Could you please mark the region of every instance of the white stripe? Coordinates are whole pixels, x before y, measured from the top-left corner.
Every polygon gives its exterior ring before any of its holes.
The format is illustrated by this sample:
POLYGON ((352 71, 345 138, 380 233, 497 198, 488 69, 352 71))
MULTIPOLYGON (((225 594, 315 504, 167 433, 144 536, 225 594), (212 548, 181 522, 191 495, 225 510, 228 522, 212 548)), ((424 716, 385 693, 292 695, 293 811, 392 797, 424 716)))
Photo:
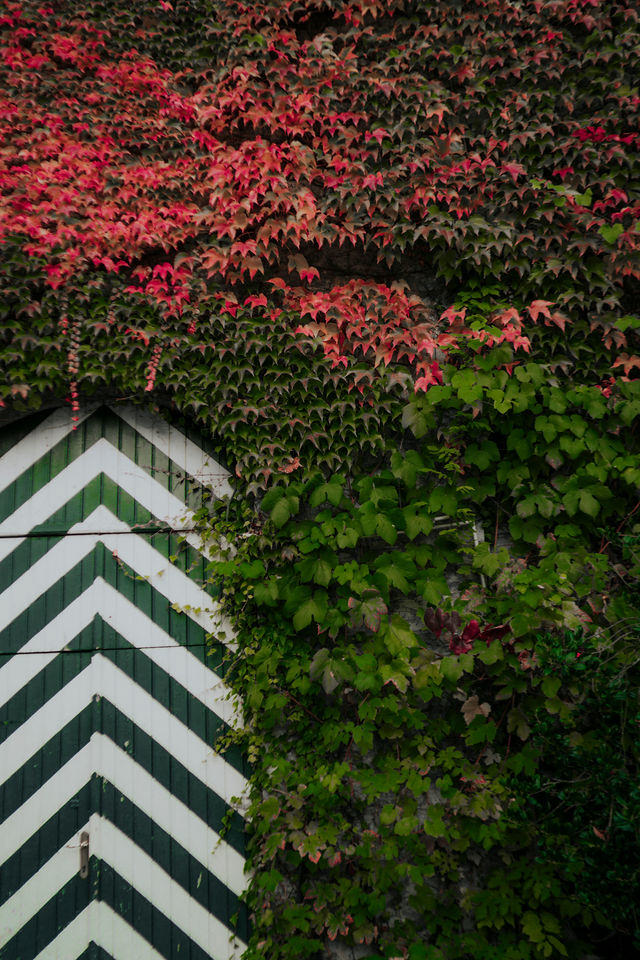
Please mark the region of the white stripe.
POLYGON ((36 960, 76 960, 87 947, 89 942, 95 942, 117 960, 165 960, 150 944, 131 927, 105 903, 94 900, 52 941, 37 955, 36 960))
POLYGON ((72 421, 70 411, 66 408, 60 408, 56 410, 37 427, 15 445, 0 458, 0 492, 8 486, 68 434, 72 431, 74 425, 83 421, 95 410, 97 406, 93 405, 82 410, 76 423, 72 421))
POLYGON ((14 656, 0 668, 0 706, 7 702, 24 686, 53 660, 66 645, 90 623, 97 614, 135 647, 150 647, 143 653, 168 673, 195 697, 229 724, 237 726, 242 723, 239 709, 228 699, 230 691, 222 679, 198 659, 196 655, 173 639, 131 602, 98 576, 91 586, 39 632, 20 648, 20 653, 30 656, 14 656), (51 650, 50 653, 36 654, 29 651, 51 650))
MULTIPOLYGON (((89 832, 89 854, 106 862, 129 884, 195 942, 209 955, 219 960, 227 960, 241 948, 241 941, 235 938, 232 945, 228 928, 195 900, 151 858, 113 824, 95 813, 68 845, 60 850, 29 879, 0 909, 0 935, 4 944, 9 940, 55 896, 57 892, 77 874, 79 869, 79 840, 81 831, 89 832)), ((100 940, 108 936, 109 930, 104 928, 97 933, 100 940)))
POLYGON ((148 645, 155 648, 144 651, 146 656, 163 669, 194 696, 231 726, 242 726, 241 711, 232 697, 230 688, 213 670, 200 661, 196 655, 176 641, 159 627, 132 602, 119 593, 109 584, 102 580, 104 599, 100 611, 104 620, 133 645, 148 645))
MULTIPOLYGON (((37 955, 37 960, 76 960, 87 947, 94 936, 88 932, 96 925, 98 907, 106 910, 110 910, 106 904, 99 903, 94 901, 79 914, 37 955)), ((130 955, 143 960, 165 960, 156 953, 136 953, 130 955)), ((115 957, 113 953, 114 960, 125 960, 121 957, 115 957)))
POLYGON ((6 703, 35 676, 50 663, 67 644, 90 623, 100 606, 99 597, 101 578, 96 578, 89 588, 66 607, 40 631, 20 647, 20 652, 30 656, 14 656, 0 668, 0 707, 6 703), (39 654, 30 651, 48 650, 52 652, 39 654))
MULTIPOLYGON (((166 960, 145 939, 107 904, 102 902, 94 901, 89 925, 90 939, 103 949, 116 960, 166 960)), ((50 960, 62 960, 68 955, 61 953, 50 955, 50 960)))
POLYGON ((91 741, 76 754, 2 824, 0 831, 0 864, 4 863, 87 783, 94 772, 110 782, 117 791, 123 794, 154 822, 237 895, 241 895, 247 884, 243 857, 183 803, 172 794, 129 755, 104 735, 96 733, 92 736, 91 741))
MULTIPOLYGON (((0 864, 4 864, 34 834, 84 786, 93 772, 104 773, 93 766, 95 749, 92 740, 79 751, 4 821, 0 830, 0 864)), ((127 758, 128 763, 134 762, 113 744, 114 749, 127 758)), ((93 735, 101 737, 105 735, 93 735)))
MULTIPOLYGON (((150 512, 153 517, 179 531, 193 527, 193 514, 179 499, 105 439, 100 439, 42 487, 0 524, 0 534, 4 539, 0 541, 0 560, 16 548, 33 528, 43 523, 90 483, 94 478, 103 473, 150 512)), ((200 542, 198 537, 192 534, 185 537, 189 542, 193 541, 197 549, 200 542)))
POLYGON ((239 809, 239 805, 231 799, 241 796, 248 782, 221 755, 216 753, 157 701, 110 661, 97 654, 87 667, 77 675, 28 719, 0 745, 0 775, 4 783, 55 734, 81 712, 91 701, 94 696, 104 697, 215 792, 234 808, 239 809))
MULTIPOLYGON (((177 429, 161 418, 150 413, 145 409, 128 404, 111 406, 113 412, 186 472, 211 489, 219 497, 233 493, 228 481, 229 473, 225 469, 177 429)), ((71 412, 66 408, 59 408, 7 452, 0 460, 0 492, 51 449, 80 423, 89 417, 98 408, 95 404, 82 408, 75 423, 71 418, 71 412)))
POLYGON ((72 527, 70 533, 82 533, 87 535, 65 537, 22 575, 3 593, 0 608, 0 631, 87 555, 100 542, 148 581, 162 594, 207 631, 215 634, 220 641, 225 642, 234 634, 229 621, 220 614, 218 606, 209 595, 184 573, 168 561, 139 536, 119 536, 115 534, 101 534, 97 532, 107 529, 130 532, 129 527, 115 516, 102 504, 84 521, 72 527))
POLYGON ((186 890, 157 865, 154 860, 109 821, 97 816, 91 818, 90 837, 91 852, 111 865, 121 876, 156 908, 173 922, 207 953, 218 960, 227 960, 241 949, 241 940, 231 937, 229 929, 218 919, 188 894, 186 890))
MULTIPOLYGON (((63 847, 0 907, 0 943, 6 944, 79 870, 79 850, 68 845, 63 847)), ((86 824, 82 829, 88 829, 86 824)))
POLYGON ((178 430, 163 419, 150 413, 143 408, 127 404, 110 407, 114 412, 186 472, 211 489, 218 498, 233 492, 228 480, 229 474, 224 468, 178 430))

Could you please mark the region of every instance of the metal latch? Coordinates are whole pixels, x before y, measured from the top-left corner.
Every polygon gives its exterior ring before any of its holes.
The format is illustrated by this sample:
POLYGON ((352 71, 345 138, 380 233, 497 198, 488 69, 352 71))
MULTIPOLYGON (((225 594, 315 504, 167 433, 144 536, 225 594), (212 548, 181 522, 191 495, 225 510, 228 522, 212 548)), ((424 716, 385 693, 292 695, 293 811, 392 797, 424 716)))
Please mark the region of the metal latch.
POLYGON ((89 832, 83 831, 80 836, 80 867, 79 874, 82 879, 87 878, 89 874, 89 832))

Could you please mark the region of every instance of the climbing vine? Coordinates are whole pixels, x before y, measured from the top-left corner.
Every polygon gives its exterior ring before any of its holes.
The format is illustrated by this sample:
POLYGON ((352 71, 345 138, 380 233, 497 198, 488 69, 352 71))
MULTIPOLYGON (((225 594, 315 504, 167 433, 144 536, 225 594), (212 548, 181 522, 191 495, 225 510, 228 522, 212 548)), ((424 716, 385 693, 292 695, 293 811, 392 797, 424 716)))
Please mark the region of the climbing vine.
MULTIPOLYGON (((360 477, 336 475, 274 485, 262 501, 259 519, 248 507, 241 510, 234 530, 253 533, 232 556, 214 566, 245 640, 237 670, 251 722, 244 734, 262 791, 254 796, 252 849, 263 867, 252 892, 261 939, 254 956, 313 956, 338 935, 355 946, 373 946, 361 956, 578 956, 585 943, 565 938, 572 928, 587 930, 608 924, 595 892, 607 887, 597 871, 613 870, 605 848, 616 810, 621 844, 634 826, 628 799, 637 769, 637 609, 638 537, 633 508, 621 513, 637 486, 637 458, 623 445, 608 454, 622 472, 608 471, 606 489, 580 479, 581 415, 569 413, 566 439, 573 454, 564 475, 546 461, 529 405, 541 410, 556 388, 535 375, 533 362, 527 363, 532 380, 516 379, 530 402, 515 399, 506 438, 501 441, 497 395, 464 432, 449 415, 449 432, 458 442, 433 446, 428 416, 444 415, 457 388, 430 391, 404 411, 422 439, 392 452, 385 466, 360 477), (584 773, 599 736, 616 737, 593 713, 598 697, 613 695, 631 712, 625 723, 625 756, 605 822, 600 804, 583 805, 582 842, 572 842, 572 805, 551 830, 538 811, 554 799, 553 780, 545 786, 544 771, 551 763, 574 789, 574 801, 599 774, 584 773), (494 534, 494 512, 510 515, 511 546, 477 539, 475 519, 494 534), (586 747, 569 766, 552 749, 559 742, 586 747), (584 712, 585 684, 593 685, 590 714, 584 712), (633 531, 623 552, 616 544, 622 531, 633 531), (591 880, 584 887, 585 856, 590 860, 591 880), (520 477, 527 463, 532 487, 520 477), (549 655, 550 643, 569 653, 549 655), (591 664, 588 678, 575 669, 591 664)), ((626 399, 616 403, 591 386, 576 396, 613 425, 625 417, 626 399)), ((500 348, 483 361, 488 386, 498 395, 494 373, 503 360, 500 348)), ((628 913, 619 908, 620 928, 632 934, 628 913)), ((456 384, 454 368, 444 368, 445 383, 456 384)), ((584 462, 598 467, 597 451, 589 451, 584 462)), ((637 878, 636 845, 629 854, 637 878)))
POLYGON ((336 0, 124 2, 4 0, 0 20, 0 238, 2 246, 0 321, 3 417, 66 398, 75 413, 85 399, 138 397, 195 421, 210 435, 235 476, 237 495, 200 518, 235 546, 209 571, 236 625, 238 646, 231 674, 246 713, 244 745, 253 764, 249 856, 254 924, 249 958, 323 956, 342 945, 361 958, 577 957, 592 937, 638 937, 635 915, 602 895, 601 874, 617 880, 612 859, 625 836, 635 892, 640 854, 631 823, 636 808, 638 587, 639 240, 638 11, 630 0, 385 2, 336 0), (609 808, 580 806, 573 784, 595 756, 592 786, 604 778, 597 703, 620 703, 622 748, 609 808), (567 824, 577 813, 588 818, 574 844, 567 824), (566 770, 551 754, 567 750, 566 770))

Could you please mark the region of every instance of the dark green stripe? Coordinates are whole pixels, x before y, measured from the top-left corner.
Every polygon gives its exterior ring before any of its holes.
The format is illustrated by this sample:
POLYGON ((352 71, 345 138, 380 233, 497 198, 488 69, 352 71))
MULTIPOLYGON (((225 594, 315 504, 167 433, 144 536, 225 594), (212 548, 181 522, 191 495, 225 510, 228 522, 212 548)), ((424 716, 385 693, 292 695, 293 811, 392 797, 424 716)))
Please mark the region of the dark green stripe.
POLYGON ((247 935, 247 913, 245 905, 213 874, 104 778, 93 775, 87 784, 34 834, 19 850, 0 867, 0 905, 15 893, 63 846, 71 840, 94 813, 98 813, 116 826, 149 856, 199 904, 245 940, 247 935), (237 917, 237 927, 231 923, 231 917, 237 917))
POLYGON ((196 777, 173 756, 104 698, 92 702, 56 734, 17 771, 0 786, 0 824, 21 806, 66 763, 89 742, 92 733, 99 731, 109 738, 196 815, 218 833, 222 832, 227 842, 240 853, 244 853, 242 818, 234 811, 230 817, 229 830, 225 826, 225 817, 229 817, 230 809, 223 799, 196 777))
POLYGON ((99 474, 49 518, 29 531, 29 537, 20 544, 0 562, 0 593, 25 573, 63 538, 64 534, 75 524, 84 521, 101 504, 107 507, 112 513, 131 527, 134 534, 148 538, 154 549, 206 589, 205 578, 206 559, 185 541, 181 542, 181 533, 166 533, 166 524, 153 515, 104 474, 99 474), (145 527, 141 532, 134 527, 145 527))
POLYGON ((82 748, 86 745, 95 729, 95 715, 98 703, 91 703, 51 738, 20 768, 0 785, 0 825, 8 818, 82 748))
POLYGON ((204 951, 160 911, 129 884, 106 862, 90 857, 90 877, 84 880, 77 876, 67 884, 7 943, 0 948, 0 960, 32 960, 88 905, 89 897, 103 901, 149 943, 165 960, 211 960, 211 955, 204 951))
MULTIPOLYGON (((66 652, 57 656, 0 708, 0 744, 13 733, 50 699, 89 665, 93 655, 92 650, 98 650, 209 746, 214 747, 219 737, 224 736, 230 731, 228 725, 172 677, 96 615, 92 622, 66 645, 66 651, 77 651, 73 657, 66 652)), ((242 756, 236 748, 224 753, 225 759, 240 772, 244 771, 242 756)))
MULTIPOLYGON (((245 907, 217 879, 109 783, 87 769, 88 784, 58 812, 0 870, 0 902, 6 902, 97 811, 112 821, 195 899, 230 928, 236 913, 240 936, 246 940, 247 920, 245 907)), ((5 820, 86 744, 94 732, 101 732, 127 753, 166 789, 243 854, 243 821, 220 797, 104 698, 97 697, 0 787, 0 821, 5 820), (231 814, 230 829, 222 823, 231 814)), ((88 665, 93 650, 98 649, 206 743, 211 745, 226 725, 185 688, 96 616, 92 623, 0 710, 0 742, 88 665)), ((176 612, 167 598, 99 545, 0 633, 0 666, 101 576, 161 628, 224 677, 228 654, 221 644, 212 645, 213 657, 207 657, 206 634, 188 615, 176 612)), ((90 880, 73 878, 10 943, 0 947, 0 960, 32 960, 93 898, 103 899, 164 956, 173 960, 209 960, 208 955, 124 881, 111 867, 92 858, 90 880)), ((101 408, 45 454, 0 495, 0 520, 4 519, 103 437, 193 510, 210 500, 210 492, 107 408, 101 408)), ((102 504, 130 527, 142 527, 156 550, 191 577, 204 579, 206 562, 191 546, 179 544, 179 535, 152 530, 157 520, 110 479, 101 474, 40 526, 0 566, 0 592, 29 570, 68 530, 102 504)), ((51 411, 45 411, 0 431, 0 455, 30 433, 51 411)), ((112 960, 106 952, 90 941, 78 960, 112 960)), ((225 758, 241 771, 241 758, 235 753, 225 758)))
POLYGON ((0 593, 6 589, 63 539, 64 534, 74 525, 86 519, 100 505, 104 505, 116 516, 130 526, 157 527, 163 532, 148 532, 140 533, 132 528, 132 533, 149 539, 154 549, 206 589, 214 593, 213 588, 205 583, 206 559, 185 541, 181 542, 181 534, 164 532, 166 524, 154 516, 106 475, 99 474, 48 519, 28 532, 29 536, 0 562, 0 593))
POLYGON ((76 960, 114 960, 114 958, 101 947, 92 941, 87 948, 76 960))
POLYGON ((50 622, 93 583, 96 577, 101 577, 136 606, 177 642, 192 647, 191 652, 223 678, 228 667, 229 653, 221 643, 210 642, 205 647, 207 633, 185 613, 173 610, 173 603, 127 565, 114 557, 100 542, 73 568, 0 632, 0 666, 50 622))
POLYGON ((211 960, 211 955, 206 953, 166 916, 158 910, 103 860, 91 865, 98 877, 99 899, 105 902, 121 916, 167 960, 211 960))
POLYGON ((0 494, 0 521, 4 520, 83 453, 88 450, 99 440, 104 438, 138 465, 191 509, 198 510, 210 497, 210 492, 194 478, 185 475, 184 471, 136 431, 107 408, 101 408, 80 424, 75 431, 71 431, 50 450, 41 457, 0 494))
POLYGON ((247 909, 225 885, 143 812, 110 785, 105 783, 102 792, 100 812, 142 849, 195 900, 230 929, 235 931, 244 939, 247 934, 247 909), (231 922, 231 918, 237 918, 237 928, 231 922))
POLYGON ((0 904, 4 903, 12 896, 54 855, 77 834, 78 830, 86 824, 90 816, 98 808, 101 780, 94 774, 88 776, 88 781, 82 789, 45 822, 41 828, 35 833, 9 858, 0 866, 0 904))
POLYGON ((19 419, 11 423, 6 425, 0 429, 0 457, 11 449, 48 417, 53 413, 53 409, 46 409, 19 419))
POLYGON ((82 879, 77 875, 63 886, 39 912, 27 922, 13 938, 0 947, 0 960, 32 960, 80 913, 87 907, 91 899, 92 887, 88 879, 82 879))

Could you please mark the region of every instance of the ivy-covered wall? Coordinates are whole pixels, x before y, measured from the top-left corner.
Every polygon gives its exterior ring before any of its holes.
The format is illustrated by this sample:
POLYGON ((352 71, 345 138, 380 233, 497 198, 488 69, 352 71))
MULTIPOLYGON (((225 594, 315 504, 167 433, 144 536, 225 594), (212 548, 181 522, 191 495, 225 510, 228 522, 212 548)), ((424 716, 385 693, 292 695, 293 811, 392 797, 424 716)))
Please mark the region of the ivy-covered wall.
POLYGON ((7 417, 62 400, 137 398, 194 421, 211 437, 237 480, 235 499, 203 514, 202 523, 237 546, 210 569, 237 627, 239 647, 232 673, 246 712, 245 747, 253 762, 250 906, 255 914, 250 960, 346 955, 417 960, 631 956, 638 951, 638 580, 639 244, 638 9, 631 0, 447 0, 432 4, 402 0, 287 0, 249 4, 232 0, 21 2, 4 1, 1 18, 1 398, 7 417), (486 533, 480 544, 468 535, 476 518, 486 533))

